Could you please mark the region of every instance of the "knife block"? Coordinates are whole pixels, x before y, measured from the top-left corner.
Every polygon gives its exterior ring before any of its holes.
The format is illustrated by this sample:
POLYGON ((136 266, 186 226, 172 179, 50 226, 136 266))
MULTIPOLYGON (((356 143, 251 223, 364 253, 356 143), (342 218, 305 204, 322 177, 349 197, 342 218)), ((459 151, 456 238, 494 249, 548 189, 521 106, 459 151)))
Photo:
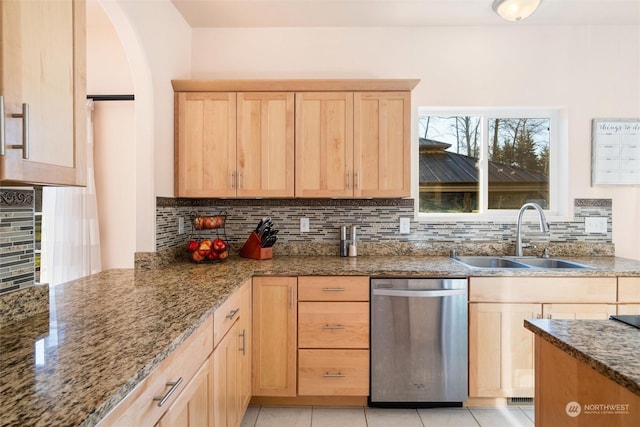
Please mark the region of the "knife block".
POLYGON ((238 254, 242 257, 254 259, 258 260, 262 260, 271 259, 273 256, 273 247, 265 248, 260 247, 261 242, 259 237, 255 231, 250 234, 250 235, 238 254))

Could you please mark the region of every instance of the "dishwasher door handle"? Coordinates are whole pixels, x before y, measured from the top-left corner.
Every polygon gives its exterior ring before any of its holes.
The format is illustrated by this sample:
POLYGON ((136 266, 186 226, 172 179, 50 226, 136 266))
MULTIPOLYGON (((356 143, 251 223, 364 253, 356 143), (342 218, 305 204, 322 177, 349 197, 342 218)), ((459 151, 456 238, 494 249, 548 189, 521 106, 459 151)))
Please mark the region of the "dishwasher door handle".
POLYGON ((386 289, 373 289, 373 295, 386 296, 411 297, 426 297, 424 298, 444 297, 460 295, 467 295, 467 289, 453 289, 431 290, 408 290, 386 289))

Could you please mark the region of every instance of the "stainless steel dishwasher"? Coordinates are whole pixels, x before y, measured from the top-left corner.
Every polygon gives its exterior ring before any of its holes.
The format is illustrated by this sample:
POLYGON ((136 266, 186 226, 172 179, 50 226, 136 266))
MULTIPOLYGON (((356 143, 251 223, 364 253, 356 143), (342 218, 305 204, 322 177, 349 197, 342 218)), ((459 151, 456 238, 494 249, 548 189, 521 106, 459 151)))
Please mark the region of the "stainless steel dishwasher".
POLYGON ((369 405, 387 407, 415 407, 460 406, 468 397, 468 345, 467 278, 427 278, 415 279, 373 278, 371 283, 371 375, 369 405))

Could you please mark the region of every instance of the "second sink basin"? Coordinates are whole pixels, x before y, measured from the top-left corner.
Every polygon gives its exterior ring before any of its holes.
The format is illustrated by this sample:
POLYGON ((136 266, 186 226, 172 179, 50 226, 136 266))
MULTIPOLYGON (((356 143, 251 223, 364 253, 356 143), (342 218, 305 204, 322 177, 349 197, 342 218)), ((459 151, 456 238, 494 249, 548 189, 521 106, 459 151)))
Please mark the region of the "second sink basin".
POLYGON ((550 258, 518 258, 518 262, 531 266, 540 268, 555 269, 569 268, 580 269, 592 269, 593 267, 575 262, 562 259, 550 258))
POLYGON ((593 267, 583 264, 567 260, 555 258, 515 257, 489 256, 460 256, 452 259, 471 268, 504 269, 525 269, 529 268, 548 269, 593 269, 593 267))

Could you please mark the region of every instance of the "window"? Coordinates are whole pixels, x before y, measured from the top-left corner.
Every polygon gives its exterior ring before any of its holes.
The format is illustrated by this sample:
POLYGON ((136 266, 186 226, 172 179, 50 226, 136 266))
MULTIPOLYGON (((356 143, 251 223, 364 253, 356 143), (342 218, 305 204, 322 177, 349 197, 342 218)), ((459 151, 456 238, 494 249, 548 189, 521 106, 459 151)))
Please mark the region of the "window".
POLYGON ((556 165, 560 154, 557 141, 558 110, 501 110, 441 111, 420 109, 419 121, 418 214, 493 214, 519 209, 526 202, 536 202, 546 210, 558 212, 564 209, 556 203, 559 190, 556 165))

